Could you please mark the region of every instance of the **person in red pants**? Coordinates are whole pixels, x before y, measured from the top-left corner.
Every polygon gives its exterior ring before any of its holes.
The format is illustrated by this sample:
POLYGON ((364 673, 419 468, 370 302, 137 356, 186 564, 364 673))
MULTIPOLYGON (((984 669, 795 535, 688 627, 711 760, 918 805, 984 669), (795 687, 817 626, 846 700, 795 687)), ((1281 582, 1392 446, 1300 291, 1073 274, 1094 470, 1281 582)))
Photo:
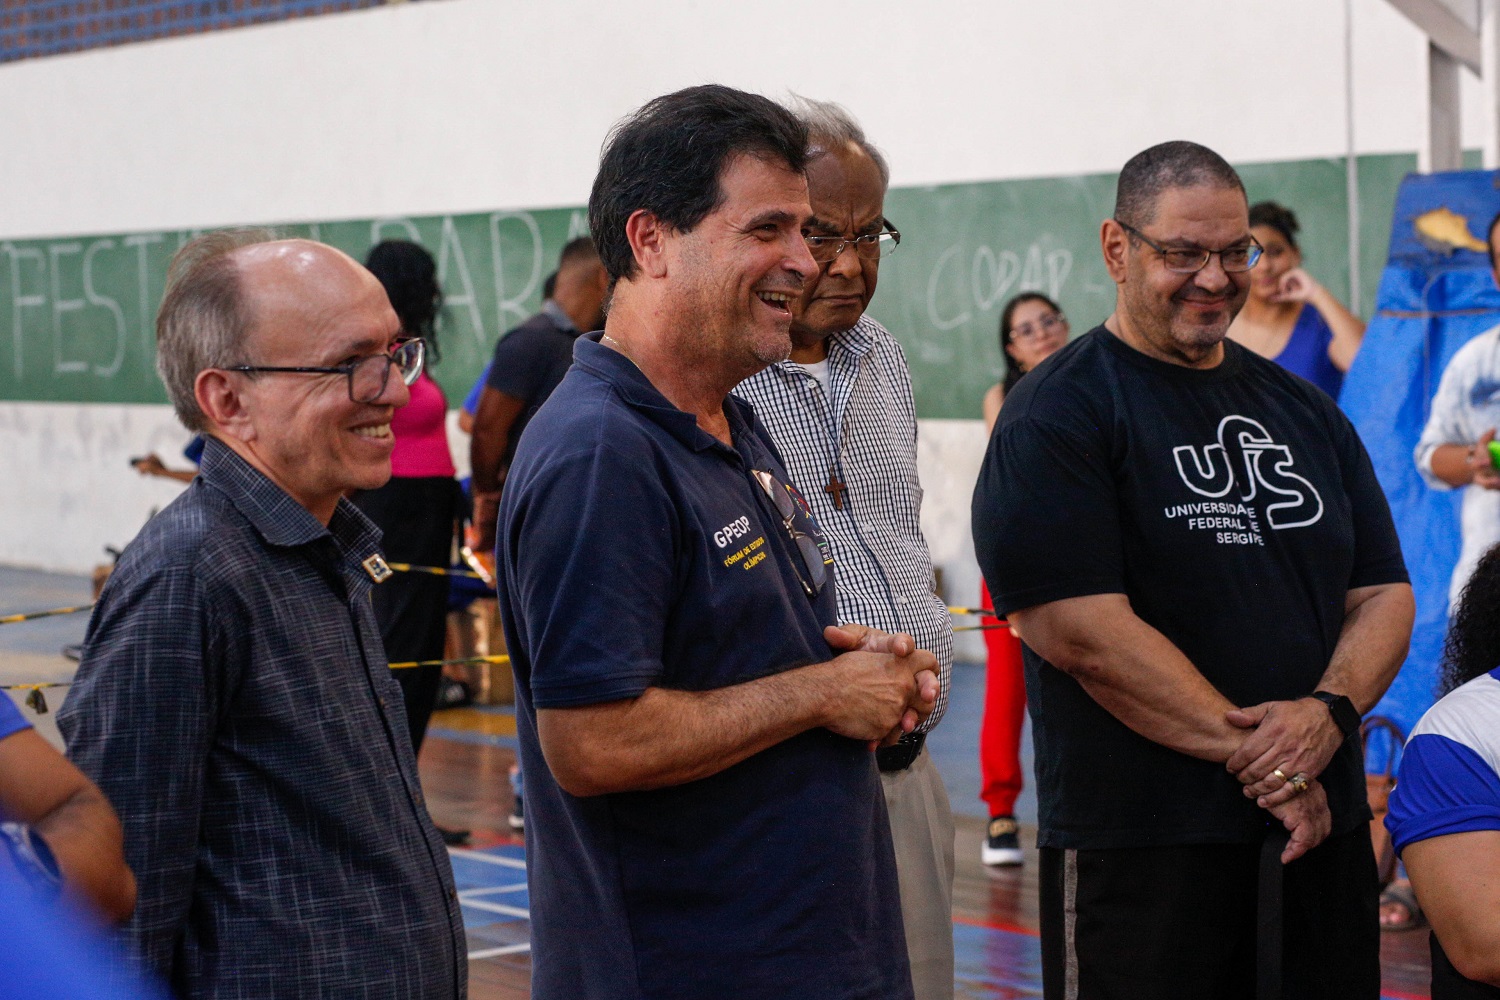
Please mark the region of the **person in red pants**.
MULTIPOLYGON (((979 744, 982 786, 980 798, 987 803, 990 819, 980 856, 985 865, 1019 866, 1023 861, 1014 806, 1023 784, 1020 756, 1020 744, 1026 704, 1021 641, 1006 628, 990 628, 984 632, 987 651, 986 695, 979 744)), ((1007 393, 1024 374, 1068 342, 1069 324, 1056 303, 1038 292, 1026 292, 1013 297, 1002 310, 999 335, 1006 371, 1004 380, 990 388, 982 403, 987 432, 992 432, 1007 393)), ((991 608, 988 588, 982 583, 981 608, 991 608)))
MULTIPOLYGON (((982 786, 980 797, 987 805, 990 819, 981 851, 982 863, 994 866, 1015 866, 1023 863, 1014 806, 1023 784, 1020 756, 1020 746, 1026 703, 1021 641, 1006 628, 991 628, 984 632, 987 654, 986 690, 979 745, 982 786)), ((981 606, 989 609, 991 600, 987 585, 981 584, 981 606)))

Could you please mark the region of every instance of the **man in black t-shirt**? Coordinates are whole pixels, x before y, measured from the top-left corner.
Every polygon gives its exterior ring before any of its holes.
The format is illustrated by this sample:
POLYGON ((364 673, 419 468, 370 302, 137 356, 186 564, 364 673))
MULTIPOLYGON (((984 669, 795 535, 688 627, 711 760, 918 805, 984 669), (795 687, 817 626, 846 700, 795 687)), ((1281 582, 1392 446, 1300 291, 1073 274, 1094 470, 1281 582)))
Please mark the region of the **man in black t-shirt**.
POLYGON ((1048 997, 1251 997, 1255 989, 1258 858, 1284 827, 1284 979, 1289 996, 1376 998, 1379 984, 1376 888, 1357 730, 1360 716, 1382 696, 1406 653, 1414 605, 1389 510, 1356 432, 1329 398, 1315 387, 1224 338, 1258 258, 1240 178, 1215 152, 1191 143, 1173 141, 1136 155, 1121 172, 1115 214, 1100 230, 1106 267, 1117 284, 1117 308, 1105 323, 1052 356, 1017 385, 995 430, 974 497, 976 552, 994 598, 1024 638, 1039 784, 1044 978, 1048 997))
POLYGON ((496 345, 475 412, 470 448, 476 539, 473 549, 487 554, 493 550, 498 497, 521 435, 533 415, 550 396, 572 364, 574 340, 582 333, 601 328, 609 279, 593 241, 585 235, 569 242, 561 253, 552 294, 544 301, 541 311, 501 337, 496 345))

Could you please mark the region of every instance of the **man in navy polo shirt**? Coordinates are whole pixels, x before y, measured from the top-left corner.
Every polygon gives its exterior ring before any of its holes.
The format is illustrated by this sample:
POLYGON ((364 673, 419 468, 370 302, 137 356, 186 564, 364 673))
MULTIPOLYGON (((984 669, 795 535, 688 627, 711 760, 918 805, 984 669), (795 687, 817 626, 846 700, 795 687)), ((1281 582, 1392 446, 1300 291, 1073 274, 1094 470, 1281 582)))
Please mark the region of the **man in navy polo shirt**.
POLYGON ((836 604, 828 549, 751 408, 726 394, 740 381, 789 353, 790 303, 817 269, 802 239, 811 212, 803 169, 808 135, 794 117, 766 98, 706 85, 656 99, 619 124, 608 141, 590 200, 590 225, 615 289, 606 329, 577 340, 574 366, 532 422, 509 473, 499 518, 498 587, 517 684, 519 731, 527 788, 535 998, 908 998, 912 996, 888 821, 871 747, 915 728, 937 699, 936 659, 905 636, 834 624, 836 604))

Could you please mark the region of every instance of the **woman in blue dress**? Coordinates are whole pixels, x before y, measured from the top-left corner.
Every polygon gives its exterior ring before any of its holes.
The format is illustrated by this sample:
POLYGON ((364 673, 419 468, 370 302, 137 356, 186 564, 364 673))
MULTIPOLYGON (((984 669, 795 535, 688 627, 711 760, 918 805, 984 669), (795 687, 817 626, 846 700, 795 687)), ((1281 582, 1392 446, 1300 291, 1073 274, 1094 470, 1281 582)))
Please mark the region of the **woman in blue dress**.
POLYGON ((1251 272, 1251 288, 1245 305, 1229 329, 1230 338, 1313 383, 1337 400, 1343 379, 1360 346, 1366 325, 1304 269, 1296 237, 1300 227, 1293 212, 1274 202, 1262 202, 1249 207, 1251 233, 1265 250, 1259 262, 1251 272))

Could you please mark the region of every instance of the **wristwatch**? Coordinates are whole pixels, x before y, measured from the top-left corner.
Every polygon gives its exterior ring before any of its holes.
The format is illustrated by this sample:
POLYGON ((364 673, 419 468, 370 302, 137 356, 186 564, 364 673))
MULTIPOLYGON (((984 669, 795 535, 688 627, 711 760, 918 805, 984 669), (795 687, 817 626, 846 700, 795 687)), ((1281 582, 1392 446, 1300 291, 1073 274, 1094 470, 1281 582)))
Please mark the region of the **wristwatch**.
POLYGON ((40 896, 47 899, 55 898, 62 889, 62 878, 59 866, 53 853, 43 838, 34 832, 28 824, 12 822, 0 823, 0 845, 7 849, 18 871, 30 887, 40 896))
POLYGON ((1362 719, 1358 710, 1347 696, 1319 690, 1314 692, 1309 696, 1326 705, 1335 723, 1343 734, 1346 740, 1360 731, 1362 719))

